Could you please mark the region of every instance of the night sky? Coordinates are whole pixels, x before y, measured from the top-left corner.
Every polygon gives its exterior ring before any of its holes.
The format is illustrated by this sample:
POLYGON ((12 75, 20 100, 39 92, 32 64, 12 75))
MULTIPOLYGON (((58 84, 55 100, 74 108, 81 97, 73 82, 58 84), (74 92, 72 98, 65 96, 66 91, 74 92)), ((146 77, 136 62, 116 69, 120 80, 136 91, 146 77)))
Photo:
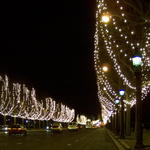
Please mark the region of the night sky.
POLYGON ((64 0, 59 1, 50 1, 50 3, 41 2, 39 3, 14 3, 7 5, 5 11, 3 12, 4 20, 4 26, 2 30, 4 34, 1 49, 0 70, 1 74, 7 74, 12 81, 15 82, 25 83, 29 88, 34 87, 39 98, 50 97, 54 98, 58 102, 62 102, 70 107, 75 109, 77 113, 88 115, 94 115, 96 116, 100 109, 97 96, 96 76, 94 68, 94 62, 93 58, 94 44, 95 20, 95 12, 96 2, 89 0, 78 0, 74 1, 64 0))

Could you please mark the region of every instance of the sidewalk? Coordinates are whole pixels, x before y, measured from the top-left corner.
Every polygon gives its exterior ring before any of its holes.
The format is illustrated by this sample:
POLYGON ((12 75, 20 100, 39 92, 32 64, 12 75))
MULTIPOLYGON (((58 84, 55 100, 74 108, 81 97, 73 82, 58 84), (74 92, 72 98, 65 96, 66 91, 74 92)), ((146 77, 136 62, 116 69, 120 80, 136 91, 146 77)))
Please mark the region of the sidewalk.
MULTIPOLYGON (((132 131, 131 136, 126 136, 125 139, 121 139, 117 136, 111 131, 108 129, 106 129, 106 130, 108 134, 112 139, 115 144, 118 148, 120 150, 134 150, 135 142, 135 136, 133 132, 132 131)), ((150 150, 150 130, 144 130, 143 133, 143 141, 145 148, 145 150, 150 150)))

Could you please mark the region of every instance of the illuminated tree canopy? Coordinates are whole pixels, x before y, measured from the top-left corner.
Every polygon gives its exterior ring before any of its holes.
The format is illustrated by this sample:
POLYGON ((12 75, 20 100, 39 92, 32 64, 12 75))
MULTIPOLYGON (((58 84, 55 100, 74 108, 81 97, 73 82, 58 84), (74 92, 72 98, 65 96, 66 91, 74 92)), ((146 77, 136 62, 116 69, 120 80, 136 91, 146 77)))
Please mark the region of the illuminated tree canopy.
POLYGON ((95 43, 94 57, 96 74, 97 74, 97 78, 98 94, 99 100, 102 106, 102 115, 104 120, 107 120, 114 110, 115 109, 114 100, 119 99, 118 92, 120 88, 125 89, 127 93, 124 102, 132 106, 136 103, 135 92, 136 90, 134 69, 131 60, 132 56, 136 53, 140 53, 142 57, 142 100, 146 97, 150 90, 150 2, 147 0, 134 0, 136 1, 128 0, 97 0, 96 22, 95 43), (103 65, 107 65, 109 69, 106 73, 102 69, 103 65), (107 22, 101 19, 104 15, 110 19, 105 18, 107 22))
POLYGON ((4 116, 18 117, 21 118, 35 120, 51 120, 59 122, 71 122, 74 120, 75 116, 75 110, 70 108, 66 106, 61 103, 57 103, 51 98, 46 98, 43 100, 38 100, 36 97, 36 92, 34 88, 33 88, 30 90, 27 88, 25 84, 22 85, 18 83, 14 83, 10 84, 7 76, 5 74, 4 79, 1 75, 0 78, 0 114, 2 114, 4 116))

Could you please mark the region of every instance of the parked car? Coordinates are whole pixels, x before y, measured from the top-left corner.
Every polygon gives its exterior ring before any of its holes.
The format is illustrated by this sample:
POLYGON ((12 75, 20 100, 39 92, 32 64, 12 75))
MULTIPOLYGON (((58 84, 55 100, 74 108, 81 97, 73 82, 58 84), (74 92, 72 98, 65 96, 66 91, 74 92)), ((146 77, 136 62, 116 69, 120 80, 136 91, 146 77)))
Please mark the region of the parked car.
POLYGON ((8 134, 10 135, 15 134, 19 134, 26 135, 27 133, 27 129, 26 128, 22 126, 17 124, 18 125, 13 125, 8 128, 8 134))
POLYGON ((68 129, 70 131, 78 131, 78 126, 76 122, 71 122, 70 124, 69 122, 68 129))
POLYGON ((85 125, 78 124, 78 128, 81 129, 85 128, 85 125))
POLYGON ((0 130, 4 132, 7 131, 8 131, 9 126, 7 125, 1 125, 0 128, 0 130))
POLYGON ((45 131, 50 132, 51 132, 52 128, 51 130, 52 126, 51 125, 47 125, 44 129, 45 131))
POLYGON ((51 127, 47 126, 46 125, 45 130, 50 130, 50 128, 51 127))
POLYGON ((62 125, 61 123, 56 122, 54 123, 53 124, 51 128, 51 131, 55 133, 58 133, 62 131, 63 130, 62 125))

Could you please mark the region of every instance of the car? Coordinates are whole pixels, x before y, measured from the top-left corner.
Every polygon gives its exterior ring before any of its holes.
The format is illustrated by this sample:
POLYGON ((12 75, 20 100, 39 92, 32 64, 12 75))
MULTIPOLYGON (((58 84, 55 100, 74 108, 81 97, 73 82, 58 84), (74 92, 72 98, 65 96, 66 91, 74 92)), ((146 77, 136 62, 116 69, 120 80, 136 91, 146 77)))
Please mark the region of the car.
POLYGON ((1 127, 0 125, 0 130, 6 132, 4 131, 8 131, 8 127, 10 126, 6 125, 2 125, 1 127))
POLYGON ((44 128, 44 130, 49 131, 51 131, 52 124, 47 124, 44 128))
POLYGON ((0 131, 3 133, 8 134, 8 130, 9 126, 7 125, 1 125, 0 127, 0 131))
POLYGON ((50 128, 51 127, 47 126, 46 125, 45 130, 50 130, 50 128))
POLYGON ((24 127, 18 124, 17 125, 13 125, 8 128, 8 133, 9 135, 16 134, 27 135, 27 129, 24 127))
POLYGON ((78 126, 76 122, 72 122, 68 124, 68 130, 71 131, 78 131, 78 126))
POLYGON ((51 131, 54 133, 59 133, 63 130, 62 125, 61 123, 56 122, 52 124, 54 125, 51 126, 51 131))
POLYGON ((51 132, 52 128, 51 130, 51 126, 47 126, 43 129, 47 132, 51 132))

